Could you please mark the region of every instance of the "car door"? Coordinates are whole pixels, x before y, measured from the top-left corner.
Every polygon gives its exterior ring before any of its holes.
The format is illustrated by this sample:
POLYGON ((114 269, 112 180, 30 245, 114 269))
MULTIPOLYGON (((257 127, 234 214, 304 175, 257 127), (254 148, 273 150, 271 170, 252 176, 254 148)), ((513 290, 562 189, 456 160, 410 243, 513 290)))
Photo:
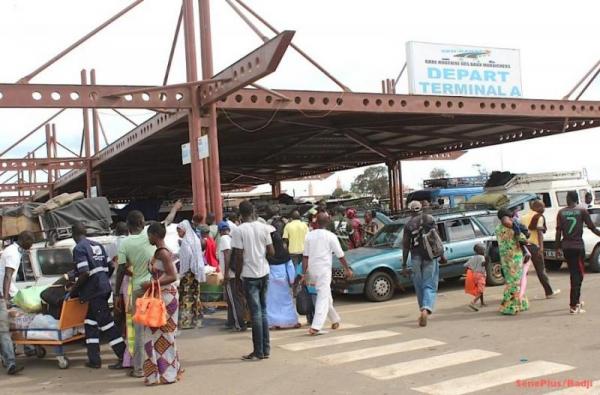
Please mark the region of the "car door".
POLYGON ((474 255, 474 247, 477 243, 486 242, 487 237, 481 229, 469 218, 458 218, 446 221, 444 224, 448 242, 446 246, 446 258, 448 262, 444 271, 446 276, 457 276, 463 273, 464 269, 463 266, 470 257, 474 255))

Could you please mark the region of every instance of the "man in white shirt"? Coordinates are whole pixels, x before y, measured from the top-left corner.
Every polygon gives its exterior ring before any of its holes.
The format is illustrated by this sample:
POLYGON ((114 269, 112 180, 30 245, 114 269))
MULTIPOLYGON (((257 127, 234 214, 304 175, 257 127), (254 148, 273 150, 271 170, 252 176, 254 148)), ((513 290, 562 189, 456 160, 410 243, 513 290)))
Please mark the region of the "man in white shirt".
POLYGON ((10 245, 3 250, 0 260, 0 277, 3 281, 2 294, 6 302, 7 302, 15 296, 18 291, 16 284, 17 273, 18 273, 21 263, 23 252, 27 251, 32 247, 34 240, 33 233, 26 231, 20 233, 17 242, 10 245))
POLYGON ((227 311, 227 321, 225 327, 233 330, 239 332, 248 330, 244 318, 243 287, 241 279, 237 278, 235 271, 231 264, 232 252, 230 230, 228 221, 222 221, 218 224, 218 228, 220 235, 220 242, 218 248, 218 256, 219 262, 224 278, 224 286, 228 306, 227 311))
MULTIPOLYGON (((15 296, 18 291, 16 284, 16 279, 20 266, 23 252, 28 250, 33 246, 34 237, 32 233, 27 231, 21 233, 18 238, 17 242, 9 246, 3 250, 0 260, 0 278, 2 281, 2 288, 0 294, 0 353, 8 374, 13 375, 24 369, 22 366, 17 366, 15 357, 14 348, 9 329, 8 306, 11 298, 15 296)), ((26 352, 31 351, 26 348, 26 352)))
POLYGON ((343 266, 346 277, 351 278, 353 274, 344 256, 344 252, 336 235, 326 229, 330 221, 328 214, 324 213, 319 213, 317 217, 318 229, 308 233, 304 244, 303 263, 303 271, 304 275, 302 281, 307 283, 304 277, 308 275, 315 284, 317 295, 314 317, 309 332, 310 335, 316 335, 320 333, 327 317, 330 319, 334 330, 339 328, 340 318, 333 306, 333 299, 331 291, 332 269, 332 254, 336 255, 343 266))
POLYGON ((266 257, 267 253, 271 256, 275 255, 269 227, 255 220, 254 207, 249 201, 243 201, 239 206, 242 223, 232 234, 232 245, 237 278, 242 277, 245 293, 252 319, 252 326, 253 352, 241 358, 246 361, 257 361, 269 358, 270 354, 270 348, 269 327, 267 317, 267 304, 266 299, 270 268, 266 257))

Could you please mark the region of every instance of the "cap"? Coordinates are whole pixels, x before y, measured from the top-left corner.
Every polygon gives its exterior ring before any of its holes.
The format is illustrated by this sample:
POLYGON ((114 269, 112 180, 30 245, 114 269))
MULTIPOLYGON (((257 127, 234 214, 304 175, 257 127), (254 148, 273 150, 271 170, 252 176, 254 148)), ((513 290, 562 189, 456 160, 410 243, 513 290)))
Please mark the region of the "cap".
POLYGON ((422 209, 422 204, 418 201, 411 201, 408 207, 410 211, 416 212, 420 212, 422 209))
POLYGON ((206 225, 201 225, 200 228, 200 233, 202 234, 206 234, 210 233, 210 228, 206 225))
POLYGON ((218 223, 218 230, 221 231, 226 230, 230 230, 230 227, 228 222, 226 221, 222 221, 218 223))

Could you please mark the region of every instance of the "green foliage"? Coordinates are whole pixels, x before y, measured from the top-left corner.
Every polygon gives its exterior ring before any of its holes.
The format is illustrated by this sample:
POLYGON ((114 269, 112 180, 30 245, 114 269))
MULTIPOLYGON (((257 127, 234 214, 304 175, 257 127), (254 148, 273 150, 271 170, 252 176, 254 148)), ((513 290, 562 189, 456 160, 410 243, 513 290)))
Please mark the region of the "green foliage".
POLYGON ((440 168, 435 168, 431 170, 430 174, 430 178, 433 179, 449 178, 449 173, 444 169, 440 168))
POLYGON ((372 195, 379 198, 389 196, 388 175, 387 168, 384 166, 374 166, 368 168, 351 183, 351 192, 363 195, 372 195))

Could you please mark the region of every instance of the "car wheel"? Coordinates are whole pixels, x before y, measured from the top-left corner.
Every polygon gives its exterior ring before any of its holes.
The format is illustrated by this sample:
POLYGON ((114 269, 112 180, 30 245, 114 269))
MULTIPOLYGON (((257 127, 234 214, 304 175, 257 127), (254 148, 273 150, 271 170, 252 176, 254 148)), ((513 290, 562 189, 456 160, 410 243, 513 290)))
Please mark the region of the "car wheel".
POLYGON ((589 265, 588 267, 591 272, 596 272, 594 273, 600 272, 600 245, 597 245, 594 249, 590 257, 589 261, 589 265))
POLYGON ((545 265, 548 271, 559 271, 561 268, 563 262, 562 261, 552 260, 545 260, 545 265))
POLYGON ((486 269, 487 274, 486 283, 491 286, 496 286, 504 284, 505 280, 502 273, 501 264, 498 260, 488 265, 486 269))
POLYGON ((365 288, 365 296, 370 301, 377 302, 381 302, 389 300, 393 297, 395 287, 393 278, 387 273, 383 271, 376 271, 368 277, 365 288))

